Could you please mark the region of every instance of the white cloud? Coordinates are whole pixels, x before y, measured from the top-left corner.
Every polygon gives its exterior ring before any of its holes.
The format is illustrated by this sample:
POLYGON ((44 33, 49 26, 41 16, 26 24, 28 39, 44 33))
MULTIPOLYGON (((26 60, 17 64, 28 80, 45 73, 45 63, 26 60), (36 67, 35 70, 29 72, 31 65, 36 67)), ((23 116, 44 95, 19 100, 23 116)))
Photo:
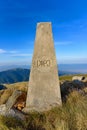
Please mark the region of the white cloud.
POLYGON ((18 53, 18 51, 12 50, 13 51, 9 51, 9 53, 14 54, 18 53))
POLYGON ((3 49, 2 49, 0 49, 0 53, 13 54, 15 54, 19 52, 15 50, 8 51, 3 49))
POLYGON ((0 49, 0 53, 6 53, 6 50, 0 49))
POLYGON ((11 50, 7 51, 9 50, 0 49, 0 54, 4 54, 5 53, 7 55, 15 57, 23 57, 32 56, 32 54, 30 53, 23 53, 15 50, 11 50))
POLYGON ((18 53, 10 55, 16 57, 18 56, 23 57, 29 56, 32 56, 32 54, 24 53, 18 53))

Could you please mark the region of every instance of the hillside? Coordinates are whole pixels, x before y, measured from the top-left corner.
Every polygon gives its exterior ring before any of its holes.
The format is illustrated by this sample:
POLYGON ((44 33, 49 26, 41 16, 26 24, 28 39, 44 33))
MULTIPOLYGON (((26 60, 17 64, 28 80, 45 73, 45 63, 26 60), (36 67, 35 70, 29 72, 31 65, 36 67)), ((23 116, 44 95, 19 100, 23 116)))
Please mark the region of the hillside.
POLYGON ((0 73, 0 84, 1 84, 8 83, 6 84, 12 83, 24 81, 28 81, 29 79, 30 70, 29 69, 25 69, 17 68, 18 69, 13 69, 1 72, 0 73))
MULTIPOLYGON (((30 70, 28 69, 18 68, 14 68, 16 69, 12 69, 5 71, 0 72, 0 84, 9 84, 19 82, 26 81, 30 80, 29 79, 30 70)), ((66 75, 66 74, 70 74, 70 73, 63 71, 59 71, 59 76, 66 75)))

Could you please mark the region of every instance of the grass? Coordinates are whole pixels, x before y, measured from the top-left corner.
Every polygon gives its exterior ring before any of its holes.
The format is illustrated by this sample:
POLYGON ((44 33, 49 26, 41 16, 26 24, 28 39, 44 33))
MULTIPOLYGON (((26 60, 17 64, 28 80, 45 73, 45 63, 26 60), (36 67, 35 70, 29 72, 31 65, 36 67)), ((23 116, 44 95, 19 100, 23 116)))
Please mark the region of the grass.
POLYGON ((19 83, 10 84, 6 84, 5 86, 10 89, 11 88, 17 89, 18 90, 25 91, 26 93, 27 90, 28 82, 17 82, 19 83))
POLYGON ((11 96, 14 90, 20 90, 24 92, 28 92, 27 91, 28 82, 18 82, 20 83, 10 84, 6 84, 4 85, 8 88, 4 90, 1 90, 0 93, 0 105, 3 104, 5 104, 10 96, 11 96))
POLYGON ((87 77, 87 74, 78 74, 74 75, 68 75, 60 76, 59 78, 60 82, 62 80, 66 80, 71 81, 73 76, 83 76, 87 77))
MULTIPOLYGON (((0 130, 87 130, 87 95, 83 95, 77 91, 74 90, 74 91, 69 94, 65 103, 64 101, 62 107, 58 107, 54 108, 51 110, 46 112, 40 113, 35 112, 27 114, 25 120, 23 121, 10 117, 6 117, 0 116, 0 130)), ((5 86, 8 88, 8 89, 0 91, 0 101, 1 103, 5 103, 7 99, 12 93, 15 90, 13 89, 21 90, 25 92, 27 91, 28 82, 20 82, 22 83, 9 84, 5 86)), ((73 76, 71 75, 67 76, 62 76, 61 75, 60 80, 71 80, 73 76)), ((83 89, 87 94, 87 87, 83 89)), ((85 76, 87 76, 86 74, 85 76)))
POLYGON ((63 103, 62 107, 57 107, 49 111, 43 113, 39 113, 35 112, 34 113, 30 113, 26 116, 26 120, 22 121, 16 120, 14 118, 8 117, 10 118, 0 117, 0 127, 2 127, 3 129, 0 129, 0 130, 4 130, 4 128, 4 127, 6 128, 5 130, 87 130, 87 96, 84 96, 77 92, 78 91, 73 91, 68 97, 66 103, 63 103))
POLYGON ((0 91, 0 105, 3 104, 5 104, 7 101, 9 97, 10 97, 14 90, 12 87, 11 89, 7 89, 3 90, 0 91))
POLYGON ((22 126, 23 128, 22 123, 22 122, 16 119, 17 118, 8 117, 0 116, 0 130, 23 130, 22 126))

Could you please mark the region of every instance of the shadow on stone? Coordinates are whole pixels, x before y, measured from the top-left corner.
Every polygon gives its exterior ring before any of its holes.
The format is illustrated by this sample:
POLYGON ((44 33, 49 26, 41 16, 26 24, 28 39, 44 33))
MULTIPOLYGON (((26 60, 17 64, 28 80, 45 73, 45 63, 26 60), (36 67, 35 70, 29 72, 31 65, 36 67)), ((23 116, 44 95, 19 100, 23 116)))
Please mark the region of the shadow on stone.
POLYGON ((87 82, 83 82, 79 80, 74 80, 72 81, 65 81, 62 83, 61 83, 60 87, 61 85, 61 92, 62 100, 65 101, 66 101, 67 98, 70 93, 74 91, 74 90, 79 92, 80 94, 85 95, 87 94, 84 90, 85 87, 86 89, 87 85, 87 82))

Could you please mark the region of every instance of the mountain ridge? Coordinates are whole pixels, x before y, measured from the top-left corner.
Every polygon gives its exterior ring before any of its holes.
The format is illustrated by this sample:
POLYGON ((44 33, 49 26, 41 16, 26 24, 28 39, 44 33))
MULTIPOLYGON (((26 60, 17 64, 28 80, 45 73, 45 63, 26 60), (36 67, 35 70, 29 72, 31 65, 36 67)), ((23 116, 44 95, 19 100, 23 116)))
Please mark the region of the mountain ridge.
POLYGON ((0 72, 0 84, 5 84, 8 83, 6 84, 19 82, 25 81, 28 81, 29 79, 30 70, 29 69, 15 68, 14 69, 10 69, 5 71, 0 72))
MULTIPOLYGON (((0 72, 0 84, 9 84, 19 82, 25 81, 29 81, 30 69, 18 68, 13 68, 15 69, 11 69, 5 70, 0 72)), ((77 73, 73 73, 65 71, 58 71, 58 75, 61 76, 66 75, 75 74, 77 73)))

